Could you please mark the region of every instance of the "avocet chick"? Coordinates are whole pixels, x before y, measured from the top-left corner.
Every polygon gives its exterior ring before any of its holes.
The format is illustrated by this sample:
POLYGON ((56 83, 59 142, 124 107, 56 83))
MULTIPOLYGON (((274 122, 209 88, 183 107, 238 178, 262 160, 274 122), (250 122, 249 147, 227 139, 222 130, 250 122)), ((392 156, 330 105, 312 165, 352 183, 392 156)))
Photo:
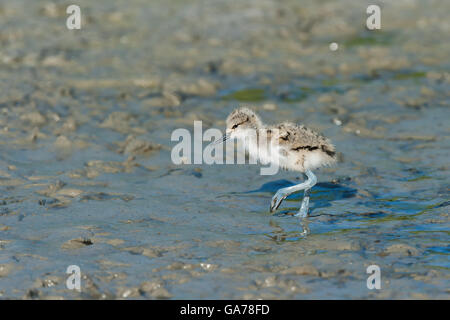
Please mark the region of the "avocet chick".
POLYGON ((270 207, 271 212, 277 209, 285 198, 291 194, 304 189, 304 195, 299 212, 294 216, 306 217, 308 213, 310 190, 316 183, 317 179, 312 170, 325 166, 336 164, 336 153, 335 148, 329 139, 304 126, 288 122, 284 122, 276 125, 265 125, 255 112, 247 108, 240 108, 233 111, 228 117, 226 121, 226 133, 222 138, 214 143, 221 143, 231 138, 243 141, 250 156, 259 160, 262 164, 273 163, 284 169, 296 171, 304 173, 307 177, 306 181, 300 184, 278 190, 272 199, 270 207), (249 135, 250 132, 256 132, 256 134, 249 135), (266 138, 261 139, 262 135, 266 138))

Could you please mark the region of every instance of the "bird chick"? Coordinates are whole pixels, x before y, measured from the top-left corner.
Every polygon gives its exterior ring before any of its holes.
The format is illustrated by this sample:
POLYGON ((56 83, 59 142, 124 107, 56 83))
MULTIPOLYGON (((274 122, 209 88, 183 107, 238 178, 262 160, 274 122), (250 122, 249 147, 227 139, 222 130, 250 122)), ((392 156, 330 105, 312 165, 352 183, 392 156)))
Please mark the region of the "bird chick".
POLYGON ((276 210, 287 196, 297 191, 304 190, 304 195, 300 210, 295 216, 306 217, 308 212, 310 189, 316 184, 317 180, 312 170, 325 166, 329 166, 335 164, 337 160, 337 155, 334 146, 329 139, 307 127, 289 122, 285 122, 274 125, 265 125, 256 113, 250 109, 245 107, 234 110, 227 118, 226 123, 226 133, 222 138, 214 143, 220 143, 230 139, 237 139, 247 142, 244 144, 250 156, 257 158, 262 164, 271 163, 275 163, 282 168, 304 173, 308 179, 304 182, 300 184, 278 190, 272 199, 270 211, 276 210))

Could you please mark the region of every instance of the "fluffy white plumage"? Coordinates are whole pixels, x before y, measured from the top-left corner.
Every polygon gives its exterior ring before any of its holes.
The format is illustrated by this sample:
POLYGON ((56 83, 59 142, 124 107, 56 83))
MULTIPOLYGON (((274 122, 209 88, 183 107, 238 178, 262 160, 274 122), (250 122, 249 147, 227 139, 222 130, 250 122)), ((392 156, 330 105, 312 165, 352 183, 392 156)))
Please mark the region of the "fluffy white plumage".
POLYGON ((285 169, 303 172, 316 169, 320 167, 333 165, 336 161, 336 154, 335 149, 330 140, 306 127, 287 122, 270 126, 266 126, 254 112, 247 108, 241 108, 232 112, 227 119, 227 133, 230 138, 235 138, 245 145, 250 157, 259 160, 261 164, 266 164, 271 163, 276 164, 285 169))

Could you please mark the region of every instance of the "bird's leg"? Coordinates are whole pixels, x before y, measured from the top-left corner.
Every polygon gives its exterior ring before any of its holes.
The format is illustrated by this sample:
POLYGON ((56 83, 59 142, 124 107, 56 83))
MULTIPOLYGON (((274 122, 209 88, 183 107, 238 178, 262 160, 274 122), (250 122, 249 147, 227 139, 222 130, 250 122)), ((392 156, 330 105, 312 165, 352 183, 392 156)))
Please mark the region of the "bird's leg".
POLYGON ((300 184, 289 187, 283 188, 278 190, 272 199, 270 208, 270 212, 272 212, 278 208, 283 200, 288 196, 291 194, 304 189, 308 187, 308 186, 307 182, 305 182, 300 184))
POLYGON ((304 190, 304 195, 303 200, 302 200, 300 209, 298 213, 293 216, 295 216, 303 218, 307 217, 309 205, 310 191, 312 189, 308 188, 304 190))
POLYGON ((317 180, 315 176, 310 170, 306 171, 306 175, 308 176, 308 181, 310 181, 310 186, 304 190, 304 195, 299 212, 295 215, 299 217, 304 218, 308 216, 309 201, 310 195, 310 191, 312 187, 316 184, 317 180))
POLYGON ((317 180, 317 179, 313 173, 309 170, 305 172, 308 178, 308 180, 300 184, 289 187, 283 188, 277 191, 277 192, 273 197, 272 199, 270 208, 270 212, 272 212, 278 208, 283 200, 289 195, 298 191, 306 189, 310 189, 312 186, 316 184, 317 180))

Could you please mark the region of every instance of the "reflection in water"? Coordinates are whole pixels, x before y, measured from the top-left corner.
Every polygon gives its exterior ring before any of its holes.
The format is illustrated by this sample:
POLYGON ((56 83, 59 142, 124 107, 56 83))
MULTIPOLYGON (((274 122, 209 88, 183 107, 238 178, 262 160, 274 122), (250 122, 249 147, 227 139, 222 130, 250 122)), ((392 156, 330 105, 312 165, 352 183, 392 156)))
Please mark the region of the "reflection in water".
POLYGON ((311 233, 309 226, 309 221, 308 217, 304 218, 296 218, 299 220, 299 224, 300 228, 297 230, 291 231, 287 231, 277 223, 271 221, 270 226, 274 228, 273 232, 266 234, 267 237, 276 242, 295 241, 301 240, 311 233))

